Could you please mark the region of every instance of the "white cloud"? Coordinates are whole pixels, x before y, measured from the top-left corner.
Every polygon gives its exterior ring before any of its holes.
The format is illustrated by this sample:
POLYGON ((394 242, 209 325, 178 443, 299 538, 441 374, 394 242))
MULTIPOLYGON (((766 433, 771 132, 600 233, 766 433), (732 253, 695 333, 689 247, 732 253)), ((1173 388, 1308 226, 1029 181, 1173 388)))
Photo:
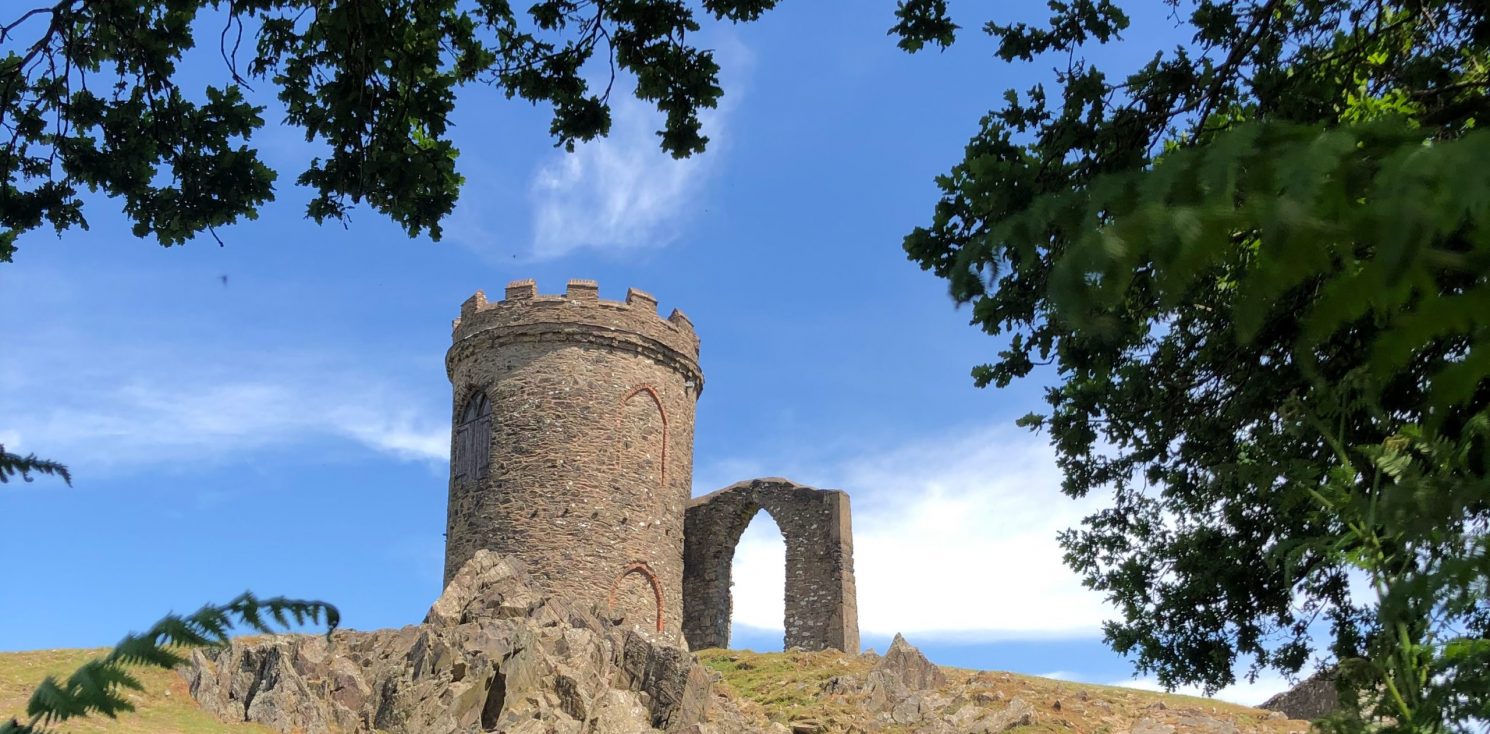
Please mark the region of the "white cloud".
MULTIPOLYGON (((860 631, 871 634, 896 633, 975 639, 1095 636, 1102 620, 1113 614, 1099 594, 1084 588, 1075 574, 1065 566, 1055 535, 1094 510, 1101 497, 1074 501, 1059 493, 1059 474, 1044 438, 1011 428, 989 428, 934 437, 887 451, 865 446, 863 453, 787 475, 799 481, 847 490, 852 498, 860 631)), ((782 628, 782 552, 779 533, 769 524, 757 520, 747 531, 736 551, 735 621, 752 627, 782 628)))
POLYGON ((530 194, 533 206, 532 255, 535 259, 553 259, 586 247, 606 251, 633 251, 664 246, 677 237, 724 148, 728 118, 743 89, 741 70, 749 65, 749 53, 738 41, 724 39, 715 52, 726 78, 721 86, 728 90, 718 108, 699 112, 704 134, 710 138, 708 152, 677 160, 661 150, 656 132, 662 127, 663 117, 652 105, 636 100, 628 90, 617 89, 612 96, 613 125, 609 136, 578 145, 572 154, 559 150, 539 165, 532 178, 530 194))
MULTIPOLYGON (((1286 679, 1276 674, 1260 675, 1255 681, 1249 682, 1244 678, 1232 685, 1218 691, 1213 697, 1218 700, 1249 706, 1257 706, 1273 696, 1288 690, 1292 687, 1286 679)), ((1115 682, 1107 684, 1140 690, 1161 692, 1165 690, 1154 678, 1142 678, 1115 682)), ((1183 686, 1171 692, 1178 694, 1201 697, 1204 692, 1197 686, 1183 686)))
POLYGON ((7 417, 8 449, 34 451, 66 461, 71 467, 99 469, 230 460, 259 449, 298 445, 315 439, 342 439, 403 459, 437 463, 448 459, 448 422, 435 412, 436 403, 421 404, 405 390, 325 356, 244 353, 196 355, 165 347, 151 348, 91 345, 87 361, 72 358, 84 351, 51 346, 17 350, 26 367, 0 379, 0 402, 7 417))
POLYGON ((397 403, 386 389, 377 389, 369 399, 383 401, 370 404, 360 399, 344 404, 330 416, 336 433, 353 438, 374 449, 407 460, 421 460, 441 464, 449 460, 450 452, 450 431, 447 419, 406 405, 394 414, 376 408, 397 403))
POLYGON ((733 587, 734 620, 741 624, 773 630, 784 629, 785 544, 779 529, 768 513, 760 512, 751 522, 737 544, 733 570, 733 587))
POLYGON ((1059 670, 1039 674, 1039 677, 1056 680, 1073 681, 1081 681, 1081 676, 1077 673, 1071 671, 1059 670))

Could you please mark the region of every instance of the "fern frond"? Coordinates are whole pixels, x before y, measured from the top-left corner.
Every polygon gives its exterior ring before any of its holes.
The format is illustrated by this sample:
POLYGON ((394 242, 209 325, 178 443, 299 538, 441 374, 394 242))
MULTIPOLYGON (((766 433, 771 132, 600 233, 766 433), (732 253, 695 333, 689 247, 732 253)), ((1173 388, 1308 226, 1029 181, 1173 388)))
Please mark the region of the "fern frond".
POLYGON ((286 621, 292 618, 297 621, 327 619, 328 635, 339 625, 339 612, 334 606, 320 601, 291 599, 280 597, 261 600, 246 592, 227 604, 218 606, 208 605, 188 616, 167 615, 142 634, 130 633, 104 657, 85 663, 63 682, 49 676, 33 691, 26 710, 31 721, 24 723, 14 720, 0 723, 0 734, 49 734, 46 725, 96 713, 112 718, 135 709, 121 694, 123 690, 143 690, 142 683, 127 670, 127 665, 171 669, 185 662, 180 649, 226 646, 229 640, 228 632, 236 626, 246 627, 270 634, 276 630, 265 622, 265 612, 281 629, 291 627, 286 621))
POLYGON ((8 721, 0 721, 0 734, 42 734, 40 731, 29 725, 23 724, 13 718, 8 721))
POLYGON ((19 476, 23 482, 33 482, 32 474, 56 475, 62 478, 67 485, 71 487, 71 475, 66 466, 60 463, 38 458, 34 453, 23 456, 5 451, 4 445, 0 443, 0 483, 8 483, 12 477, 19 476))

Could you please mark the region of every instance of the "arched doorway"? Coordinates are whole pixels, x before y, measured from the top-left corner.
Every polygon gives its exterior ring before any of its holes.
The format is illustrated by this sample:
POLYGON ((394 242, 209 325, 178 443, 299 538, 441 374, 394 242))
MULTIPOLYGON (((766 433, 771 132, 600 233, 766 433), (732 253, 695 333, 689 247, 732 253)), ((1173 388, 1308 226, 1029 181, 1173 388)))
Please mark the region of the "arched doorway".
POLYGON ((731 562, 732 601, 729 648, 753 650, 759 652, 784 650, 786 578, 786 545, 783 532, 769 512, 762 508, 751 518, 736 544, 731 562))

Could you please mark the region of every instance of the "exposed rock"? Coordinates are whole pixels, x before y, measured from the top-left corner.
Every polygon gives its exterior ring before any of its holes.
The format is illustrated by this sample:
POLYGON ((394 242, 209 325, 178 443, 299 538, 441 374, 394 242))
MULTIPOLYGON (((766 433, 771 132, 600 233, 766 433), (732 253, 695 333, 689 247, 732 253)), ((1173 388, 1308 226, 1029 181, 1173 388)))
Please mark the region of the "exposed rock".
POLYGON ((1020 726, 1032 725, 1035 719, 1033 707, 1022 699, 1014 698, 1006 708, 982 720, 984 726, 980 729, 974 730, 968 734, 996 734, 1020 726))
MULTIPOLYGON (((1034 708, 1026 701, 1016 698, 1003 705, 1003 693, 969 690, 967 684, 951 685, 946 675, 899 634, 884 656, 875 656, 873 666, 864 678, 851 674, 835 676, 823 682, 819 690, 824 694, 844 697, 868 715, 869 719, 858 722, 873 732, 882 727, 928 734, 997 734, 1035 722, 1034 708)), ((997 674, 979 673, 974 682, 987 682, 997 674)), ((848 727, 847 731, 865 731, 856 725, 848 727)), ((840 730, 829 725, 828 731, 840 730)))
POLYGON ((1175 721, 1175 725, 1178 730, 1184 732, 1193 732, 1197 734, 1239 734, 1239 729, 1233 723, 1201 715, 1185 715, 1180 717, 1175 721))
POLYGON ((1031 725, 1034 721, 1034 708, 1022 699, 1015 698, 1003 709, 992 711, 971 706, 965 707, 951 717, 949 722, 957 734, 1000 734, 1017 727, 1031 725))
MULTIPOLYGON (((907 724, 921 721, 927 718, 929 704, 922 692, 934 690, 946 683, 946 676, 918 650, 897 634, 885 655, 877 660, 862 684, 864 704, 869 711, 889 714, 888 719, 896 723, 907 724)), ((845 678, 835 686, 839 692, 856 682, 845 678)))
POLYGON ((701 730, 710 696, 711 679, 706 669, 673 641, 612 625, 594 608, 584 609, 534 591, 518 561, 482 550, 459 571, 421 625, 373 632, 341 631, 329 636, 288 635, 238 640, 216 653, 196 652, 184 673, 193 696, 209 711, 226 720, 259 722, 283 732, 372 732, 424 734, 489 731, 606 734, 656 731, 729 733, 759 730, 743 720, 701 730))
POLYGON ((942 710, 951 702, 948 697, 933 692, 914 691, 894 702, 889 711, 889 719, 895 723, 908 725, 925 723, 937 719, 942 710))
POLYGON ((1149 718, 1145 718, 1140 720, 1131 727, 1130 734, 1175 734, 1175 730, 1174 726, 1164 723, 1159 722, 1149 718))
POLYGON ((790 732, 783 727, 779 730, 773 727, 781 725, 768 722, 760 712, 747 712, 741 709, 741 702, 730 696, 725 686, 719 686, 714 689, 707 711, 708 721, 694 724, 681 730, 681 734, 757 734, 767 731, 777 734, 781 731, 790 732))
POLYGON ((1290 719, 1305 720, 1319 719, 1334 712, 1339 707, 1339 698, 1333 669, 1318 672, 1298 684, 1288 691, 1274 696, 1261 704, 1260 708, 1281 712, 1290 719))
POLYGON ((863 690, 864 683, 851 674, 842 676, 834 676, 821 684, 821 691, 825 694, 845 695, 863 690))
POLYGON ((947 684, 946 676, 916 648, 908 643, 903 636, 897 633, 890 647, 885 654, 874 666, 871 675, 876 673, 894 678, 907 691, 930 690, 947 684))

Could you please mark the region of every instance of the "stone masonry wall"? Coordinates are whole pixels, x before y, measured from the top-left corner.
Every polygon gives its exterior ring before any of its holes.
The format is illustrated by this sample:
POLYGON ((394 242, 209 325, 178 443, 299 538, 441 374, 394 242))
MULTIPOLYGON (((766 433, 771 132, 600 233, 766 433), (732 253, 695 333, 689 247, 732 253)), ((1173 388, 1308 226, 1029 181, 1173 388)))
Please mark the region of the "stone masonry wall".
POLYGON ((632 289, 623 303, 600 300, 593 281, 570 281, 565 296, 538 296, 532 280, 509 284, 504 301, 489 304, 480 291, 463 305, 446 362, 453 389, 452 414, 458 423, 467 402, 482 391, 490 402, 489 465, 462 477, 452 470, 447 517, 445 583, 480 548, 521 557, 542 590, 584 602, 610 603, 615 617, 677 637, 682 627, 684 512, 690 496, 694 405, 702 387, 697 338, 688 319, 676 311, 667 319, 658 318, 655 298, 632 289))
POLYGON ((742 482, 690 501, 685 523, 684 600, 683 632, 692 650, 727 647, 732 607, 731 566, 736 545, 753 516, 762 508, 771 513, 786 541, 785 646, 811 650, 836 649, 857 654, 859 646, 849 495, 839 490, 819 490, 776 477, 742 482))

